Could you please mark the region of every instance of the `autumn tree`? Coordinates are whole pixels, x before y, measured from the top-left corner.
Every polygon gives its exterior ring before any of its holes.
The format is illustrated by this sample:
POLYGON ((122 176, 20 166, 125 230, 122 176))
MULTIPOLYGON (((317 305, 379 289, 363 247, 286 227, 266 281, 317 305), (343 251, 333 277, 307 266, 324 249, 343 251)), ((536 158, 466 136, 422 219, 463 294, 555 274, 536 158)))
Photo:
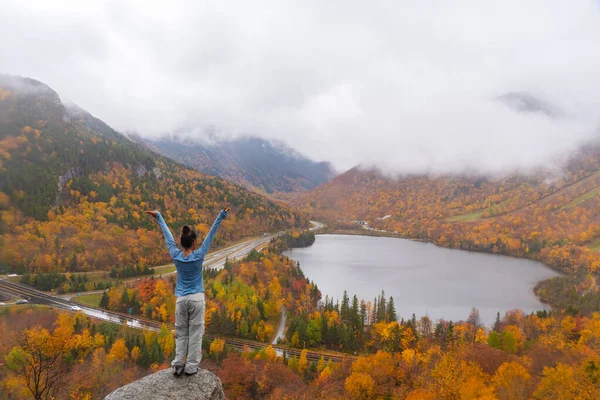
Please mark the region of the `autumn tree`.
POLYGON ((80 335, 74 335, 74 318, 65 314, 60 314, 54 330, 51 334, 47 329, 36 327, 25 330, 22 334, 18 346, 13 348, 6 358, 6 364, 9 369, 25 380, 26 384, 34 399, 38 400, 55 399, 64 386, 66 378, 73 368, 85 354, 97 345, 87 332, 84 337, 80 335))
POLYGON ((225 345, 225 341, 221 339, 217 338, 211 342, 209 349, 209 355, 212 356, 215 360, 219 361, 222 354, 223 354, 225 345))
POLYGON ((307 357, 307 349, 303 349, 300 355, 300 357, 298 361, 298 372, 300 376, 305 376, 308 370, 309 364, 307 357))
POLYGON ((373 398, 375 390, 375 383, 372 377, 365 373, 358 373, 354 372, 346 379, 344 385, 346 392, 352 399, 361 400, 368 400, 373 398))
POLYGON ((600 392, 600 381, 594 382, 584 368, 558 363, 555 368, 545 367, 543 371, 543 377, 533 394, 533 398, 537 400, 542 400, 555 399, 559 400, 566 399, 573 399, 590 400, 597 399, 600 392))
POLYGON ((529 391, 531 376, 525 367, 516 362, 504 362, 498 369, 492 379, 497 394, 500 400, 515 400, 527 398, 529 391))

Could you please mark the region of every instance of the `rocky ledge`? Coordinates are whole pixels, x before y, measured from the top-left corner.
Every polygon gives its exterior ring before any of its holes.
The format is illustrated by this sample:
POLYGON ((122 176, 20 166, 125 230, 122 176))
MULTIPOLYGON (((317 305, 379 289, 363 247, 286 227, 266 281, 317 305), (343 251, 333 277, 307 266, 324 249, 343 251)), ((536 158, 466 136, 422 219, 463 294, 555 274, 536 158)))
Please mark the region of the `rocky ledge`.
POLYGON ((197 400, 226 400, 220 379, 212 373, 206 370, 200 369, 197 374, 190 376, 183 376, 179 378, 174 377, 171 369, 166 369, 140 379, 118 389, 108 395, 105 400, 142 400, 152 399, 159 400, 174 399, 197 400))

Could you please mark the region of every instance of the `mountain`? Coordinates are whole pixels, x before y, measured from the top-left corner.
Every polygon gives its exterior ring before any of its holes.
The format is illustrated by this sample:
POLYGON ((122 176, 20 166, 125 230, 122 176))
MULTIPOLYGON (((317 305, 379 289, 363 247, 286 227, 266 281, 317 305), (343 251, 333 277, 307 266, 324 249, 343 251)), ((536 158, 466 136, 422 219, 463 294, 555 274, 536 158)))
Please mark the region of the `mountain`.
POLYGON ((172 135, 153 140, 145 140, 150 148, 164 155, 207 174, 216 176, 236 182, 246 187, 268 193, 283 192, 300 192, 309 190, 329 180, 335 175, 331 165, 326 162, 315 162, 293 150, 281 142, 269 141, 255 137, 244 137, 233 139, 226 139, 212 138, 208 140, 201 140, 179 135, 172 135))
POLYGON ((216 246, 248 236, 308 225, 306 217, 282 205, 227 181, 200 173, 141 146, 77 106, 64 104, 56 92, 43 83, 31 79, 2 75, 0 79, 0 222, 0 270, 61 271, 77 271, 108 268, 117 265, 153 265, 168 261, 158 227, 142 212, 149 209, 161 209, 169 225, 176 231, 185 223, 194 225, 204 235, 220 209, 225 206, 232 207, 232 214, 222 226, 215 242, 216 246))
POLYGON ((553 118, 562 117, 564 114, 558 107, 527 92, 509 92, 495 98, 513 110, 520 113, 533 113, 542 114, 548 117, 553 118))

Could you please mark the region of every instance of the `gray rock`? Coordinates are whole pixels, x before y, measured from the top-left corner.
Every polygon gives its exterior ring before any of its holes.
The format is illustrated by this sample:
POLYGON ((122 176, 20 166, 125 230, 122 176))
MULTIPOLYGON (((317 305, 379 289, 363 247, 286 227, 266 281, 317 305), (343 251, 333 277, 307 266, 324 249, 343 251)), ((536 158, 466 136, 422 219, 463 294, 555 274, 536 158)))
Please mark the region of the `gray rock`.
POLYGON ((207 370, 199 369, 197 374, 190 376, 183 376, 179 378, 174 377, 172 373, 172 369, 166 369, 140 379, 118 389, 108 395, 104 400, 144 400, 148 399, 163 400, 169 399, 188 400, 225 400, 225 396, 220 379, 215 375, 207 370))

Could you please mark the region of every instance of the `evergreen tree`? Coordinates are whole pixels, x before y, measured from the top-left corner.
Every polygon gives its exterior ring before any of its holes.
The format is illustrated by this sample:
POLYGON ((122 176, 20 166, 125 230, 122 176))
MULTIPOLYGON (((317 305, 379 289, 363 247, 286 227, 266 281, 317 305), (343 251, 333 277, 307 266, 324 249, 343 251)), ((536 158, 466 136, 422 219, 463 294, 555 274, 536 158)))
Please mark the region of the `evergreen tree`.
POLYGON ((377 315, 377 322, 385 322, 386 320, 386 303, 385 294, 383 290, 382 290, 381 294, 378 300, 377 315))
POLYGON ((367 315, 367 306, 364 300, 361 300, 360 305, 360 312, 359 317, 361 322, 361 326, 365 327, 364 326, 366 321, 367 315))
MULTIPOLYGON (((394 303, 393 298, 391 295, 387 306, 387 321, 391 322, 396 321, 397 321, 397 317, 394 303)), ((413 331, 415 331, 416 325, 412 327, 413 331)))
MULTIPOLYGON (((149 304, 151 303, 147 304, 145 313, 147 318, 151 319, 152 317, 153 312, 153 308, 151 304, 149 304)), ((214 318, 211 323, 211 326, 214 322, 214 318)))
POLYGON ((104 291, 99 305, 102 308, 108 308, 109 303, 109 299, 108 295, 106 291, 104 291))
POLYGON ((77 269, 77 258, 76 254, 73 254, 72 259, 71 257, 70 270, 71 272, 75 272, 77 269))
POLYGON ((493 331, 496 332, 500 332, 501 329, 500 314, 498 311, 497 314, 495 322, 493 326, 493 331))
POLYGON ((123 290, 121 298, 121 302, 122 312, 127 312, 127 308, 129 307, 130 301, 129 295, 126 287, 124 287, 123 290))
POLYGON ((356 295, 354 295, 353 300, 352 307, 350 311, 350 318, 352 322, 353 325, 358 329, 362 329, 362 324, 360 323, 359 308, 359 304, 358 299, 356 295))
POLYGON ((447 342, 450 343, 454 340, 454 325, 452 321, 451 320, 448 324, 447 329, 447 333, 446 338, 447 336, 447 342))
POLYGON ((434 334, 435 337, 439 339, 442 335, 443 331, 443 327, 441 323, 439 322, 438 322, 435 327, 434 334))
POLYGON ((342 303, 341 310, 341 318, 343 322, 348 322, 349 318, 349 298, 346 290, 344 290, 342 303))

